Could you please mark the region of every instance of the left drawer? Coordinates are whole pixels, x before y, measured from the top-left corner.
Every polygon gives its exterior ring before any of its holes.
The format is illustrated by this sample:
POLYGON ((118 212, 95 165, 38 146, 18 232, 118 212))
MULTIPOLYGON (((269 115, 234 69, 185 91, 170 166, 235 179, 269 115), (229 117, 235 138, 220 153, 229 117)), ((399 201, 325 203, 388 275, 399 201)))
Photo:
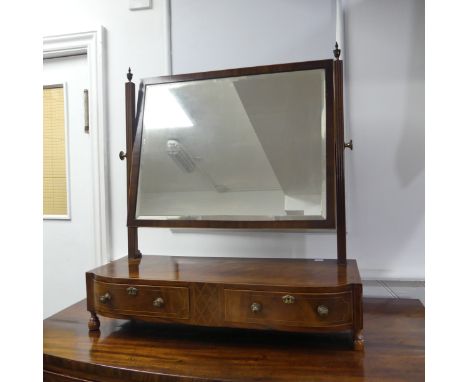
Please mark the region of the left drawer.
POLYGON ((187 287, 158 286, 118 284, 94 281, 94 305, 97 312, 113 312, 125 315, 144 315, 148 316, 187 319, 190 317, 189 306, 189 291, 187 287))

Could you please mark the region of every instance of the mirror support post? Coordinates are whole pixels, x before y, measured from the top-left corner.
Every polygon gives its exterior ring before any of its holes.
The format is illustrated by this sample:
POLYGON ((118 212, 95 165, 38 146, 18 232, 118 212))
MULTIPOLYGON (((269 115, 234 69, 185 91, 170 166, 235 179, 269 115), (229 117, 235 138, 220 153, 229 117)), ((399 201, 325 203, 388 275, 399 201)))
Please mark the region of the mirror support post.
MULTIPOLYGON (((131 70, 129 67, 127 75, 128 82, 125 85, 125 100, 126 122, 126 152, 125 156, 126 160, 127 184, 127 212, 129 209, 130 202, 129 200, 130 186, 131 170, 132 160, 133 144, 136 132, 135 115, 135 85, 132 81, 133 73, 132 75, 131 70)), ((138 236, 137 227, 127 227, 128 231, 128 255, 129 259, 139 258, 141 257, 141 253, 138 248, 138 236)))
POLYGON ((141 258, 142 255, 138 248, 138 236, 137 227, 129 227, 127 228, 128 232, 128 258, 131 259, 137 259, 141 258))
POLYGON ((336 216, 337 238, 337 255, 339 263, 346 263, 347 254, 346 241, 346 221, 345 198, 344 145, 344 123, 343 100, 343 63, 339 58, 341 51, 338 47, 338 43, 336 43, 334 52, 335 60, 333 63, 334 83, 334 103, 335 107, 334 114, 335 138, 335 148, 336 166, 335 170, 336 198, 336 216))

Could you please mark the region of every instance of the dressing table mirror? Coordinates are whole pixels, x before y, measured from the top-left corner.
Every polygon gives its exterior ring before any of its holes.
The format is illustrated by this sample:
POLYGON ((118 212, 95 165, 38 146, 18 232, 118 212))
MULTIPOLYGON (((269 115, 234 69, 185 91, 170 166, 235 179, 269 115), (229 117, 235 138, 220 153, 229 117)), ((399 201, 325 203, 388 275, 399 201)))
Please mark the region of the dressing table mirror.
POLYGON ((236 328, 265 329, 296 332, 349 332, 355 349, 362 350, 362 285, 356 261, 346 259, 346 235, 343 152, 345 148, 343 133, 343 104, 342 63, 337 45, 334 59, 235 69, 151 78, 141 80, 137 103, 130 69, 126 86, 126 152, 119 153, 127 166, 128 214, 128 256, 86 273, 88 310, 91 314, 89 330, 99 330, 98 314, 109 317, 141 320, 153 322, 236 328), (261 230, 337 230, 337 259, 278 259, 166 256, 142 255, 138 248, 138 227, 261 230))

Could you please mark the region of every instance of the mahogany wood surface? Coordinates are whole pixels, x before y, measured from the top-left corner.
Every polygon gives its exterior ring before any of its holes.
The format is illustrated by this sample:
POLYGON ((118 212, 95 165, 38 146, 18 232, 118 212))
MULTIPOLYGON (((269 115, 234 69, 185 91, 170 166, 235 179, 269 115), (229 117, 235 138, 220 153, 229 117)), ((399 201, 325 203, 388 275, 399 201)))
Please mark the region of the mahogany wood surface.
POLYGON ((191 282, 260 285, 282 287, 316 287, 345 286, 351 284, 361 284, 358 268, 355 260, 347 260, 347 264, 338 264, 336 259, 318 260, 314 259, 268 258, 237 258, 215 257, 193 257, 145 255, 140 259, 132 259, 122 258, 90 271, 94 274, 96 280, 107 282, 136 282, 143 283, 147 280, 156 280, 164 282, 191 282))
POLYGON ((368 382, 418 382, 424 380, 424 308, 418 300, 364 298, 364 311, 366 347, 364 352, 349 351, 349 339, 344 336, 320 334, 296 334, 266 331, 256 331, 168 325, 156 325, 140 322, 102 318, 101 331, 88 333, 86 303, 82 301, 45 320, 43 349, 45 381, 133 381, 137 382, 166 381, 263 381, 368 382))
POLYGON ((166 286, 160 287, 138 285, 136 288, 127 284, 113 284, 101 282, 95 282, 94 306, 99 305, 99 311, 104 314, 107 312, 111 313, 114 312, 124 314, 128 313, 134 315, 140 314, 145 315, 151 315, 159 317, 174 318, 179 318, 183 319, 189 317, 189 289, 186 287, 170 287, 166 286), (108 292, 112 297, 110 301, 102 304, 99 300, 99 296, 105 295, 108 292), (153 303, 158 297, 163 302, 157 307, 153 303), (133 288, 138 292, 133 295, 129 294, 128 289, 133 288))
MULTIPOLYGON (((130 188, 131 170, 132 168, 131 163, 133 155, 133 144, 136 133, 135 120, 135 84, 131 81, 133 76, 129 67, 127 75, 128 82, 125 85, 125 102, 126 124, 126 158, 127 182, 127 209, 128 211, 130 188)), ((138 258, 142 256, 138 249, 138 238, 137 229, 134 227, 128 227, 127 239, 128 247, 128 258, 138 258)))
MULTIPOLYGON (((87 308, 92 314, 89 324, 90 330, 99 330, 99 323, 96 314, 108 317, 149 321, 157 323, 172 323, 218 327, 229 327, 296 332, 353 332, 355 342, 362 327, 361 291, 362 287, 356 262, 350 259, 345 265, 336 260, 237 258, 214 258, 170 256, 144 256, 140 259, 120 259, 86 273, 87 291, 87 308)), ((362 343, 353 342, 356 349, 362 349, 362 343)))
POLYGON ((343 100, 343 63, 339 58, 333 62, 334 80, 334 94, 335 100, 334 105, 335 109, 334 113, 335 139, 335 147, 336 179, 335 183, 336 189, 336 217, 337 239, 337 256, 339 261, 344 263, 346 260, 346 218, 345 195, 345 180, 344 157, 344 123, 343 100))
POLYGON ((352 292, 329 293, 325 294, 321 293, 316 294, 312 293, 295 293, 291 296, 297 301, 288 305, 283 304, 282 297, 285 293, 278 292, 272 292, 244 290, 235 290, 227 289, 225 292, 225 301, 226 321, 230 322, 259 323, 263 323, 273 325, 277 323, 294 326, 310 327, 343 325, 352 323, 352 307, 351 302, 352 296, 352 292), (317 314, 317 309, 320 305, 325 306, 329 309, 329 313, 323 317, 317 314), (257 313, 250 310, 251 301, 255 301, 259 305, 260 309, 257 313))
POLYGON ((131 161, 133 149, 133 145, 134 137, 136 132, 134 128, 135 110, 135 84, 131 82, 132 76, 129 68, 129 72, 127 75, 128 81, 125 85, 125 102, 126 124, 126 154, 127 184, 127 198, 129 193, 130 180, 131 166, 131 161))

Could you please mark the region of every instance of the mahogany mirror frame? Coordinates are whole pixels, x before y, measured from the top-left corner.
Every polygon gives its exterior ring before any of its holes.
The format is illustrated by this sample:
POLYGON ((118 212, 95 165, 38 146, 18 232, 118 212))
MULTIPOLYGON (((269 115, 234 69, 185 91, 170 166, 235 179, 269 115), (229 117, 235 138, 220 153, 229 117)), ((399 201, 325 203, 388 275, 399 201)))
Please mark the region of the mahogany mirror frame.
MULTIPOLYGON (((131 108, 134 103, 134 98, 129 101, 128 97, 132 98, 130 92, 126 92, 127 114, 127 153, 131 160, 127 162, 128 198, 128 207, 127 226, 136 232, 136 227, 183 228, 238 229, 272 229, 293 230, 316 229, 336 229, 336 192, 335 188, 336 170, 336 164, 335 147, 336 143, 334 73, 334 60, 324 60, 312 61, 242 68, 167 76, 149 78, 141 80, 138 95, 138 104, 136 110, 136 117, 131 121, 132 112, 131 108), (136 219, 136 211, 143 130, 143 119, 146 89, 147 85, 174 83, 245 76, 310 70, 323 69, 325 73, 326 127, 326 138, 325 142, 326 152, 326 218, 322 220, 273 220, 269 221, 197 220, 144 220, 136 219), (129 148, 128 139, 133 139, 133 144, 129 148), (130 121, 133 125, 128 129, 130 121)), ((131 74, 128 80, 131 81, 131 74)))

